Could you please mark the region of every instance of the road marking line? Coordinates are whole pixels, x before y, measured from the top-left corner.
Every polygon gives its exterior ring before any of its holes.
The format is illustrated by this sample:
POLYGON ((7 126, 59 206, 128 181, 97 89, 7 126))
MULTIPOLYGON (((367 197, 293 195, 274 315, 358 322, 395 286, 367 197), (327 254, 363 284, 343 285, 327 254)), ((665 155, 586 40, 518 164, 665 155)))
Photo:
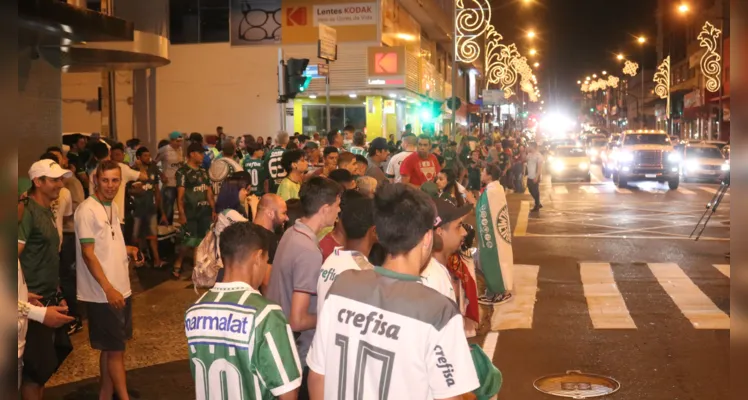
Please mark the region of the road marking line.
POLYGON ((730 278, 730 264, 713 264, 714 267, 720 271, 718 272, 720 272, 727 277, 730 278))
POLYGON ((600 193, 598 189, 596 187, 592 186, 580 186, 580 190, 581 190, 589 194, 595 194, 600 193))
POLYGON ((717 307, 692 281, 676 263, 649 263, 648 266, 661 285, 681 311, 691 322, 695 329, 730 329, 730 317, 717 307))
POLYGON ((684 187, 679 187, 677 190, 677 192, 688 195, 693 195, 697 194, 695 192, 688 189, 682 188, 684 187))
POLYGON ((554 186, 553 189, 555 194, 568 194, 568 191, 566 187, 564 186, 554 186))
POLYGON ((636 325, 633 320, 615 281, 610 263, 580 263, 580 272, 584 293, 588 306, 590 318, 595 329, 637 329, 636 325))
POLYGON ((492 362, 494 356, 497 343, 499 335, 499 332, 491 331, 493 332, 488 332, 484 340, 482 348, 484 352, 492 362))
POLYGON ((615 189, 616 192, 622 194, 631 194, 632 192, 631 190, 623 188, 620 188, 616 186, 615 189))
MULTIPOLYGON (((712 188, 711 187, 699 186, 698 188, 707 192, 713 195, 717 193, 718 189, 712 188)), ((730 193, 728 192, 724 194, 727 196, 730 193)))
POLYGON ((591 179, 592 183, 602 183, 605 181, 602 181, 598 178, 596 174, 591 173, 591 179))
POLYGON ((526 232, 528 223, 529 211, 529 201, 523 200, 520 205, 519 213, 516 226, 515 225, 514 235, 515 237, 522 236, 526 236, 526 232))
MULTIPOLYGON (((619 236, 608 234, 609 235, 587 234, 549 234, 527 233, 524 237, 545 238, 573 238, 596 239, 613 239, 636 240, 651 240, 655 239, 660 240, 688 240, 693 241, 693 238, 689 238, 687 235, 679 236, 651 236, 623 235, 619 236)), ((698 241, 730 241, 730 238, 708 237, 702 237, 698 241)))
POLYGON ((534 308, 536 300, 538 287, 538 279, 539 265, 514 265, 513 269, 514 277, 514 282, 513 299, 506 303, 499 305, 495 305, 491 321, 491 331, 515 329, 531 329, 533 320, 534 308))

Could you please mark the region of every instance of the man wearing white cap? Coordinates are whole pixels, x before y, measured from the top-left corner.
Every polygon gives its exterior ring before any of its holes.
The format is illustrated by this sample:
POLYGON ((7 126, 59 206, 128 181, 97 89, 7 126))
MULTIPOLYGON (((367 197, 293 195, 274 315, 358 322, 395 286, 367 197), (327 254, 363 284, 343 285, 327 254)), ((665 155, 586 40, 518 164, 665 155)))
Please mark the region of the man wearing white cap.
MULTIPOLYGON (((58 197, 63 185, 63 179, 72 176, 72 172, 63 168, 54 161, 46 159, 35 162, 28 171, 32 185, 24 202, 24 207, 18 227, 18 258, 30 293, 37 295, 39 303, 44 306, 67 306, 59 289, 59 251, 60 239, 51 205, 58 197)), ((21 390, 24 399, 42 399, 44 384, 63 362, 65 356, 59 357, 55 347, 55 330, 35 321, 29 321, 26 337, 26 350, 24 354, 24 364, 21 390)))

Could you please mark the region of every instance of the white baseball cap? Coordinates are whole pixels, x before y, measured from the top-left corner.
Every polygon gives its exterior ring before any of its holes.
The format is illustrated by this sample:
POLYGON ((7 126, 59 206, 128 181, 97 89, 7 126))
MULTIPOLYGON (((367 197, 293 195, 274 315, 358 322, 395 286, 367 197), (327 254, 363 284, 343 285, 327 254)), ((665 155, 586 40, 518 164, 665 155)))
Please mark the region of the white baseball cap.
POLYGON ((63 168, 56 162, 52 160, 46 159, 37 161, 31 166, 28 172, 29 178, 32 180, 41 177, 57 178, 62 177, 68 178, 72 176, 72 171, 63 168))

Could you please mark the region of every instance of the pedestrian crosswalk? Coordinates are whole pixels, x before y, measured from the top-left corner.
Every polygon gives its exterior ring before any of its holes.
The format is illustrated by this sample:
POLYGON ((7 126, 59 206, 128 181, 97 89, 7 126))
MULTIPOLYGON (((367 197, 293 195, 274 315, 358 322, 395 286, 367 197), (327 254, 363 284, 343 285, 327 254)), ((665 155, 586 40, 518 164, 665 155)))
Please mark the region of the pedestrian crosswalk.
MULTIPOLYGON (((577 283, 581 286, 587 313, 579 316, 588 320, 594 329, 624 330, 641 329, 645 323, 637 324, 637 319, 659 314, 678 310, 677 318, 685 320, 695 329, 730 330, 729 310, 722 310, 706 293, 714 294, 715 290, 724 292, 725 298, 729 297, 730 264, 714 264, 708 267, 719 272, 697 274, 699 278, 695 282, 682 267, 675 263, 641 263, 626 265, 618 264, 618 274, 614 273, 614 264, 603 262, 582 262, 578 264, 579 279, 577 283), (640 299, 635 298, 643 291, 651 302, 643 309, 640 299), (626 279, 628 290, 622 291, 617 279, 626 279), (705 284, 711 285, 707 293, 705 284), (616 278, 623 274, 625 278, 616 278)), ((509 302, 495 306, 491 318, 491 329, 495 331, 518 329, 533 329, 538 323, 535 313, 539 307, 555 309, 563 306, 557 297, 537 296, 545 290, 553 291, 556 281, 539 279, 540 265, 514 265, 514 276, 513 299, 509 302)))
MULTIPOLYGON (((606 183, 581 185, 579 184, 571 184, 555 183, 551 186, 541 186, 541 196, 545 192, 549 192, 554 196, 561 198, 565 196, 578 195, 596 195, 601 194, 624 195, 630 195, 638 193, 665 194, 671 194, 689 196, 702 195, 713 196, 718 191, 718 186, 691 186, 687 187, 681 186, 677 189, 671 190, 664 184, 650 184, 647 182, 641 185, 632 184, 626 188, 619 188, 611 182, 606 183)), ((527 189, 524 194, 530 194, 527 189)), ((730 194, 728 190, 726 197, 730 194)))

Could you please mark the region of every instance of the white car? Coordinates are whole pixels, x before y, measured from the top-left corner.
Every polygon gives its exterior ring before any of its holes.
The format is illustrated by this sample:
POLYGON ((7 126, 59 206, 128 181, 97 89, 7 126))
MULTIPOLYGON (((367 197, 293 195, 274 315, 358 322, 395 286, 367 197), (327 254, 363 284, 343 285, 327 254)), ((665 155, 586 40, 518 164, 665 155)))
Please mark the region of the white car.
POLYGON ((586 182, 590 182, 591 178, 590 171, 590 159, 587 155, 585 150, 581 147, 565 145, 556 147, 548 161, 550 166, 551 180, 554 181, 561 179, 580 179, 586 182))
POLYGON ((699 144, 695 145, 687 145, 684 150, 683 162, 681 169, 681 179, 685 182, 698 179, 716 181, 721 181, 723 175, 729 171, 730 165, 718 147, 714 145, 704 144, 699 144))

